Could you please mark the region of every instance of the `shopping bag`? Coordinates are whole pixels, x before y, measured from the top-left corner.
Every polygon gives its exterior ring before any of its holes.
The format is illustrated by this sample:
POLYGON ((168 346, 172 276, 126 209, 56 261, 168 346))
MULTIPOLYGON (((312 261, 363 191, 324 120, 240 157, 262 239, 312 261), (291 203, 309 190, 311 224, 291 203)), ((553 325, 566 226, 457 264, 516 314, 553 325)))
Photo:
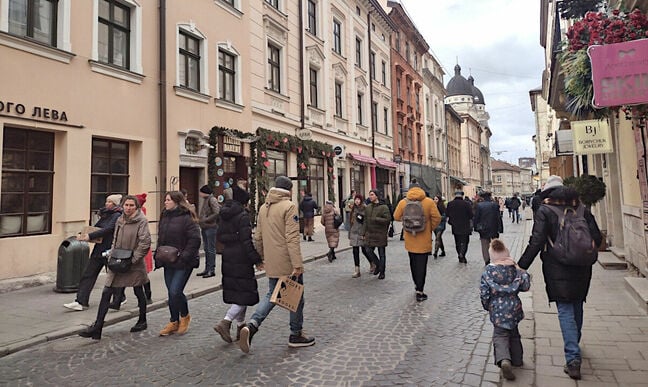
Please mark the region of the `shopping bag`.
POLYGON ((293 279, 294 277, 279 277, 270 299, 271 302, 292 312, 296 312, 296 311, 302 297, 304 286, 293 279))

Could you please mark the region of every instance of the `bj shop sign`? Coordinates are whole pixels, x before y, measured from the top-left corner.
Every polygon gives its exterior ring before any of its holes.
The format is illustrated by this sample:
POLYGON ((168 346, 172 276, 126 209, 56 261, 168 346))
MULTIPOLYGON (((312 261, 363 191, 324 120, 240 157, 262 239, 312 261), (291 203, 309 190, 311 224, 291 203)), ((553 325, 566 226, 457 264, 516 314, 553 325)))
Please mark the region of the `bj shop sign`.
POLYGON ((637 40, 614 44, 589 46, 588 52, 591 62, 594 93, 593 103, 594 107, 605 107, 625 105, 648 104, 648 39, 637 40))

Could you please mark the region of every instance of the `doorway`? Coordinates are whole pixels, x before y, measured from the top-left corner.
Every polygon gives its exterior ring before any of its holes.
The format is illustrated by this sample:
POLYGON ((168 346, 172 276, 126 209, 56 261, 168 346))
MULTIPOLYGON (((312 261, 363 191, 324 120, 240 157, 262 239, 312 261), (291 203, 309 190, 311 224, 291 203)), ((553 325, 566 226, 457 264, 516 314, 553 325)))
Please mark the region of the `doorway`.
POLYGON ((199 199, 198 193, 200 186, 201 177, 203 174, 203 168, 198 168, 180 167, 180 189, 187 189, 187 200, 193 204, 197 204, 199 199))

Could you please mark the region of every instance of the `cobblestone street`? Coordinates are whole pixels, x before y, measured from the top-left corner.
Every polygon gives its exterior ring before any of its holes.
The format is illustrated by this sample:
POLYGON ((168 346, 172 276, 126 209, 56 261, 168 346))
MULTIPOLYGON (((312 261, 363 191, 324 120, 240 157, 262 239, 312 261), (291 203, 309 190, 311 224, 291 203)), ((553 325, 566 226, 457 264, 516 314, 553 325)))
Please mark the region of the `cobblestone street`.
MULTIPOLYGON (((158 337, 157 332, 168 320, 167 308, 148 313, 149 330, 134 334, 127 332, 135 321, 131 320, 105 328, 102 340, 98 342, 74 336, 36 346, 0 359, 2 385, 162 385, 168 384, 277 385, 447 385, 495 385, 499 383, 499 373, 491 358, 491 326, 479 302, 478 284, 483 265, 477 235, 472 236, 468 255, 469 265, 458 264, 451 232, 443 234, 448 256, 435 260, 430 257, 426 287, 429 300, 420 304, 415 301, 407 254, 401 241, 393 237, 388 248, 386 280, 367 274, 368 262, 361 255, 362 277, 351 279, 353 264, 351 250, 340 253, 333 264, 322 258, 305 266, 305 331, 317 339, 314 347, 295 349, 288 348, 288 312, 276 307, 254 338, 250 354, 244 355, 235 344, 225 344, 211 328, 223 317, 227 307, 223 302, 219 291, 189 301, 193 320, 189 332, 183 336, 158 337)), ((510 244, 518 244, 524 225, 520 224, 507 227, 503 237, 510 244)), ((260 292, 267 291, 267 278, 259 279, 260 292)))

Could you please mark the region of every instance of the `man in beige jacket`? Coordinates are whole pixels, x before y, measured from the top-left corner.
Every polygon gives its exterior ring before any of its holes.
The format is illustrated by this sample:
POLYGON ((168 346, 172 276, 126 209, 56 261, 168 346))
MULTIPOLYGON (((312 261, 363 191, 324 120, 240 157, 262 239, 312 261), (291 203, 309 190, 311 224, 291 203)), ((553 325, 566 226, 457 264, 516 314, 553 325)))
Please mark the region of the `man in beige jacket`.
MULTIPOLYGON (((264 262, 258 269, 265 269, 269 284, 267 294, 260 302, 249 321, 241 331, 239 345, 243 352, 249 353, 252 338, 275 305, 270 302, 271 295, 280 277, 290 276, 295 277, 298 283, 303 284, 303 262, 300 247, 299 214, 297 205, 291 201, 292 182, 287 176, 278 176, 275 180, 275 187, 271 188, 266 197, 265 203, 260 207, 257 222, 257 226, 254 236, 255 246, 264 262)), ((288 345, 292 347, 304 347, 314 345, 315 339, 304 335, 302 330, 304 301, 303 294, 296 312, 290 312, 290 335, 288 345)))

